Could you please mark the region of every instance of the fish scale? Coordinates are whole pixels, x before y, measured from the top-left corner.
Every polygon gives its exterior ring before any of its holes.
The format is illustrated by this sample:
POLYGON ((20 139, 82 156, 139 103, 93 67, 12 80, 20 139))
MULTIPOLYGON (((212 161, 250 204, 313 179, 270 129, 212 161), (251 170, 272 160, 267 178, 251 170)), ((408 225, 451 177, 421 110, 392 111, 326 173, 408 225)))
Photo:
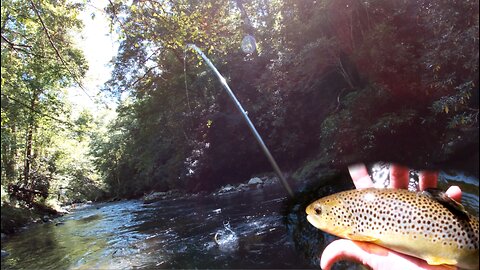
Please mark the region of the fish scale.
POLYGON ((355 240, 372 242, 399 252, 423 259, 433 265, 445 264, 454 265, 468 269, 478 269, 479 229, 478 218, 467 213, 460 215, 435 199, 424 193, 395 189, 371 189, 345 191, 322 198, 309 205, 306 210, 308 221, 317 228, 340 237, 355 240))

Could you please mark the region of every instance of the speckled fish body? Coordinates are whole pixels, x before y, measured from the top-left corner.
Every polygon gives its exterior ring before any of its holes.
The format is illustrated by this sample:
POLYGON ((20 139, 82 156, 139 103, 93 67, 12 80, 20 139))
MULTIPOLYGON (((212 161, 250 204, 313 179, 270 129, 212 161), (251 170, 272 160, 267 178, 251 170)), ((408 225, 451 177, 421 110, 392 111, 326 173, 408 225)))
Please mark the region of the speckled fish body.
POLYGON ((328 233, 344 238, 360 241, 368 241, 402 253, 423 259, 432 265, 454 265, 466 269, 479 269, 479 223, 477 218, 465 212, 461 215, 446 207, 441 203, 430 196, 422 193, 396 189, 370 189, 352 190, 338 193, 319 199, 308 206, 306 210, 308 221, 316 227, 328 233))

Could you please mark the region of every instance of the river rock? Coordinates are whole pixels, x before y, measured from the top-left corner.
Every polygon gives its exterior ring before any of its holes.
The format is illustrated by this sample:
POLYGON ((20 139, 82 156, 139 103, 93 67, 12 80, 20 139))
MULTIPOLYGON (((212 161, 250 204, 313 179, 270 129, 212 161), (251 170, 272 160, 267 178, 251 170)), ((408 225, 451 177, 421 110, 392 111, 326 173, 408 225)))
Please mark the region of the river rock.
POLYGON ((145 204, 152 203, 156 201, 162 200, 164 197, 168 195, 168 193, 166 192, 155 192, 148 194, 143 197, 143 200, 145 204))
POLYGON ((48 215, 44 215, 42 218, 42 221, 45 222, 45 223, 50 221, 50 217, 48 215))
POLYGON ((253 178, 252 178, 248 181, 248 185, 256 185, 263 184, 263 182, 260 178, 256 177, 255 177, 253 178))
POLYGON ((264 185, 269 185, 277 183, 279 179, 277 178, 279 177, 274 176, 272 177, 266 177, 264 181, 264 185))
POLYGON ((223 193, 230 192, 235 190, 235 187, 229 184, 226 184, 228 185, 222 187, 218 192, 219 193, 223 193))
POLYGON ((232 192, 238 191, 238 189, 232 185, 230 184, 226 184, 228 185, 223 186, 217 191, 212 194, 215 195, 220 195, 232 192))
POLYGON ((248 185, 246 184, 242 184, 244 183, 240 184, 237 188, 239 190, 247 190, 248 189, 248 185))
POLYGON ((167 197, 178 197, 182 195, 182 192, 180 190, 176 189, 171 189, 173 190, 169 190, 167 193, 167 197))

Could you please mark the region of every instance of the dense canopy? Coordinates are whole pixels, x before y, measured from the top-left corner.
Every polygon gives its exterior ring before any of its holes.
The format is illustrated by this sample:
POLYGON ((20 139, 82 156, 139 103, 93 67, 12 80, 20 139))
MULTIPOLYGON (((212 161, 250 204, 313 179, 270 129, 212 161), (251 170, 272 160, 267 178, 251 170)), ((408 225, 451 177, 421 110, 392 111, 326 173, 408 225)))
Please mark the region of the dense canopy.
POLYGON ((118 55, 112 60, 113 70, 111 78, 101 91, 117 98, 116 119, 106 124, 104 113, 84 111, 75 113, 66 97, 67 88, 74 85, 78 91, 84 90, 81 81, 88 67, 81 51, 75 47, 71 37, 83 27, 78 15, 90 1, 80 4, 69 1, 2 0, 1 23, 1 88, 2 143, 1 156, 2 189, 28 203, 63 196, 65 201, 111 197, 133 197, 155 190, 180 189, 191 192, 215 188, 227 183, 240 182, 253 175, 273 171, 240 115, 212 72, 195 52, 186 48, 190 42, 202 49, 222 73, 246 110, 283 170, 294 173, 292 178, 314 180, 323 168, 342 168, 353 162, 382 160, 400 162, 419 167, 452 168, 465 170, 478 176, 479 4, 477 0, 455 1, 378 1, 324 0, 310 1, 222 0, 208 1, 110 0, 104 12, 111 20, 111 27, 120 37, 118 55), (241 50, 242 39, 249 35, 256 39, 256 51, 248 54, 241 50))

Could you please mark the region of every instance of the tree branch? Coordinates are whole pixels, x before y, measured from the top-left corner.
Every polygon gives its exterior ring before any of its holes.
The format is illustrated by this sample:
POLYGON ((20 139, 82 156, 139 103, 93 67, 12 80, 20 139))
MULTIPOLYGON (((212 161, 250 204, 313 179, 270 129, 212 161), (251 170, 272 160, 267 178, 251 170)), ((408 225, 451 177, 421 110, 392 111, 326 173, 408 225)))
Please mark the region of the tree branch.
MULTIPOLYGON (((2 34, 1 38, 7 43, 5 44, 15 51, 20 53, 24 53, 28 55, 30 55, 41 58, 50 59, 54 59, 56 58, 45 56, 47 55, 41 55, 33 52, 29 50, 23 49, 26 48, 31 48, 31 46, 29 45, 21 45, 21 46, 14 43, 9 40, 4 36, 2 34)), ((3 42, 2 45, 4 44, 3 42)))
POLYGON ((17 99, 3 93, 0 94, 5 97, 7 97, 6 98, 15 102, 32 111, 33 112, 46 117, 54 120, 72 127, 75 127, 75 124, 73 124, 57 118, 44 113, 36 110, 32 110, 29 105, 28 105, 17 99))
MULTIPOLYGON (((140 81, 144 79, 147 75, 149 73, 156 68, 160 66, 159 65, 155 65, 155 66, 149 68, 142 76, 137 78, 134 82, 129 85, 128 84, 128 88, 132 87, 140 81)), ((159 76, 161 78, 164 80, 166 80, 163 77, 159 76)))
POLYGON ((65 61, 56 47, 50 35, 49 31, 50 31, 46 26, 37 8, 32 0, 30 0, 30 2, 31 6, 38 18, 47 36, 47 38, 52 48, 54 49, 55 53, 65 68, 70 74, 74 80, 85 94, 86 94, 91 101, 94 102, 93 98, 89 95, 87 91, 84 87, 82 83, 68 66, 67 62, 65 61))
POLYGON ((14 43, 6 38, 3 34, 1 34, 1 38, 9 44, 12 48, 21 47, 31 48, 32 46, 29 45, 19 44, 14 43))
POLYGON ((125 28, 121 20, 117 17, 116 12, 115 6, 114 5, 111 0, 109 0, 109 3, 112 8, 112 14, 114 19, 119 22, 119 23, 121 27, 125 33, 126 34, 125 28))

